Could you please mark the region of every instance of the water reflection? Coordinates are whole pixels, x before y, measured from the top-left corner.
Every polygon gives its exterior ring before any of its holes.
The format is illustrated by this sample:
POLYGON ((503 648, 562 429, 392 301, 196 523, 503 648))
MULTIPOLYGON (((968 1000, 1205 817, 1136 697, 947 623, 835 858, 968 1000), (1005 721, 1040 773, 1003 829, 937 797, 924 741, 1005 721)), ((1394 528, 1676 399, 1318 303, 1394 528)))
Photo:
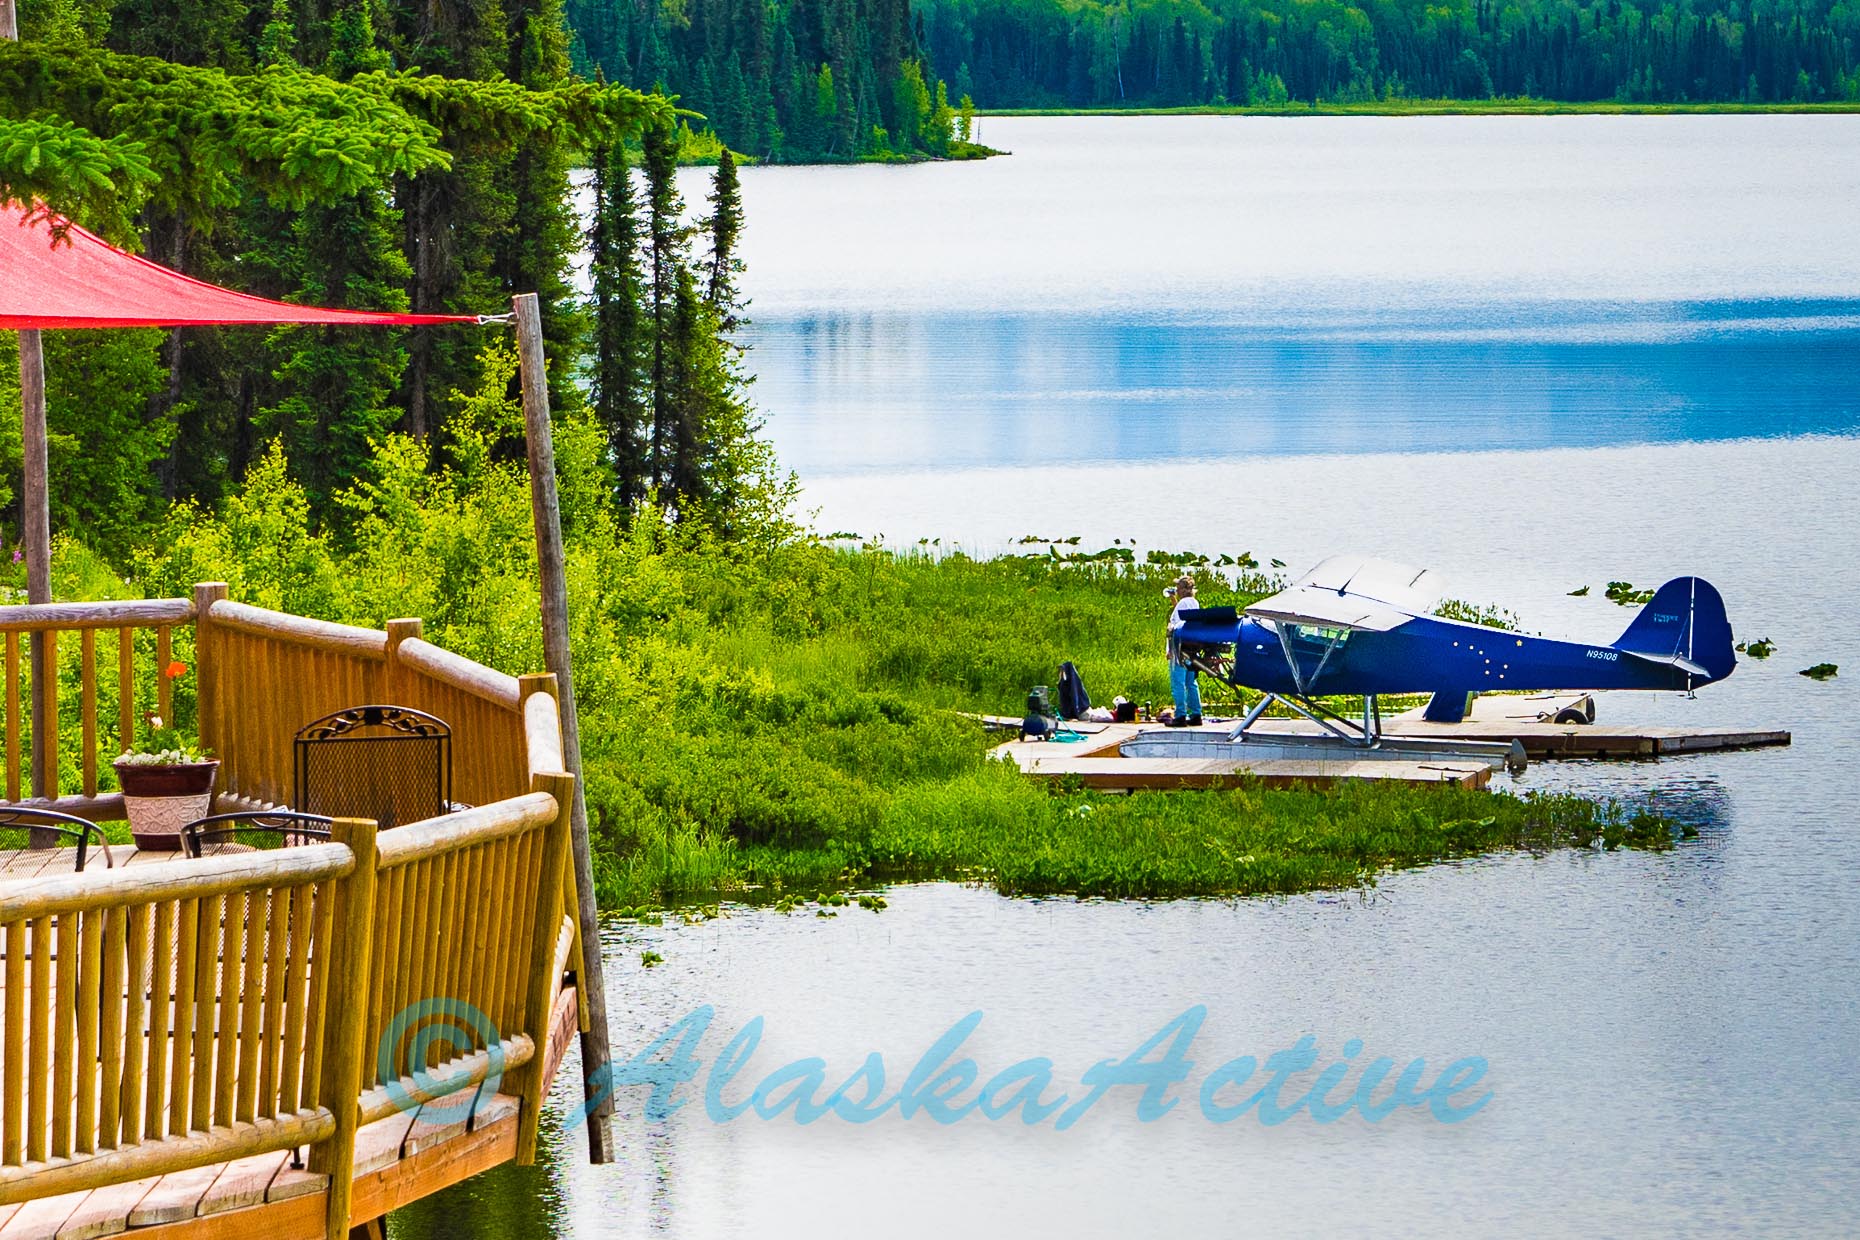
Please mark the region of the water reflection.
POLYGON ((388 1216, 388 1234, 392 1240, 559 1240, 566 1236, 563 1159, 585 1157, 585 1149, 567 1141, 556 1122, 546 1121, 540 1133, 536 1163, 525 1168, 507 1162, 443 1191, 410 1204, 388 1216))
POLYGON ((757 400, 786 464, 809 479, 925 466, 944 469, 1270 455, 1590 446, 1849 432, 1860 427, 1860 302, 1674 304, 1608 320, 1602 307, 1460 307, 1442 328, 1431 312, 1342 320, 1305 315, 1304 321, 1183 323, 1110 315, 871 315, 854 312, 762 321, 749 334, 757 400))

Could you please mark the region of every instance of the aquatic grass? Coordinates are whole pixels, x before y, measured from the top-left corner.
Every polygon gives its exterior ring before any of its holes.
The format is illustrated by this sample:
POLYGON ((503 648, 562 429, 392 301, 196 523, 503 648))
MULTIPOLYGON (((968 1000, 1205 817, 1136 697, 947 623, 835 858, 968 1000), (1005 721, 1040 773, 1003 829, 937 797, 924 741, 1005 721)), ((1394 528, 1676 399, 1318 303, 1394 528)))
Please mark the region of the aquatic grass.
POLYGON ((978 878, 1009 894, 1065 894, 1145 898, 1282 893, 1373 884, 1379 872, 1500 849, 1543 851, 1564 847, 1668 847, 1670 826, 1573 796, 1515 796, 1448 787, 1434 789, 1392 784, 1345 785, 1331 791, 1247 787, 1223 792, 1160 792, 1126 796, 1048 794, 1007 771, 991 768, 963 781, 907 789, 896 798, 868 852, 872 876, 978 878))

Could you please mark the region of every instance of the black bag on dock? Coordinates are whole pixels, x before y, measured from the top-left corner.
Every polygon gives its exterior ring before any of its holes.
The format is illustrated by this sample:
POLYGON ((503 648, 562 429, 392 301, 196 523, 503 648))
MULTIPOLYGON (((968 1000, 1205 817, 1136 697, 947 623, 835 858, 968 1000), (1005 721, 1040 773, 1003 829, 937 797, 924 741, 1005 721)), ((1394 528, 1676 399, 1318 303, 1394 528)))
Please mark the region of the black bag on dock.
POLYGON ((1059 668, 1057 695, 1059 716, 1067 720, 1078 720, 1083 718, 1090 709, 1090 701, 1077 669, 1071 661, 1065 661, 1059 668))

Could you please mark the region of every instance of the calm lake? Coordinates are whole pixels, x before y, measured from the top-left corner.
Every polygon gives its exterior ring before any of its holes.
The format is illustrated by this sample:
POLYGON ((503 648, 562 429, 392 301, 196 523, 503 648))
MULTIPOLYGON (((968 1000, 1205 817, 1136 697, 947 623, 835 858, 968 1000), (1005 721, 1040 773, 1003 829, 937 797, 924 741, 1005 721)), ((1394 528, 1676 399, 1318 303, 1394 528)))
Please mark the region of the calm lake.
POLYGON ((1297 570, 1336 550, 1370 551, 1440 569, 1459 597, 1509 606, 1530 630, 1612 639, 1629 614, 1596 596, 1611 578, 1648 586, 1696 571, 1722 588, 1739 638, 1772 637, 1779 651, 1691 701, 1661 694, 1604 699, 1605 718, 1790 727, 1793 748, 1637 763, 1536 763, 1516 784, 1651 801, 1700 830, 1668 854, 1502 856, 1383 877, 1373 893, 1151 904, 1009 899, 950 884, 891 888, 884 913, 848 908, 832 919, 737 908, 701 925, 610 926, 607 956, 617 1055, 630 1057, 701 1004, 716 1016, 694 1053, 707 1069, 739 1027, 764 1017, 761 1043, 728 1100, 788 1061, 818 1055, 830 1087, 880 1052, 893 1089, 933 1041, 971 1011, 986 1015, 962 1048, 983 1074, 1045 1055, 1061 1093, 1097 1062, 1125 1057, 1185 1008, 1206 1005, 1181 1106, 1140 1123, 1133 1089, 1115 1089, 1072 1128, 983 1121, 708 1118, 701 1072, 669 1118, 648 1118, 643 1087, 620 1093, 620 1165, 587 1167, 574 1056, 563 1069, 541 1166, 501 1169, 393 1219, 397 1237, 799 1236, 854 1229, 883 1236, 1854 1235, 1860 1224, 1860 898, 1854 880, 1856 785, 1849 762, 1860 677, 1860 117, 986 120, 981 137, 1014 156, 973 165, 746 171, 755 398, 822 528, 992 553, 1027 535, 1276 556, 1297 570), (1361 1041, 1359 1061, 1485 1058, 1492 1101, 1471 1118, 1209 1123, 1194 1091, 1216 1064, 1289 1046, 1310 1034, 1325 1065, 1361 1041), (1817 685, 1795 671, 1825 659, 1844 675, 1817 685))

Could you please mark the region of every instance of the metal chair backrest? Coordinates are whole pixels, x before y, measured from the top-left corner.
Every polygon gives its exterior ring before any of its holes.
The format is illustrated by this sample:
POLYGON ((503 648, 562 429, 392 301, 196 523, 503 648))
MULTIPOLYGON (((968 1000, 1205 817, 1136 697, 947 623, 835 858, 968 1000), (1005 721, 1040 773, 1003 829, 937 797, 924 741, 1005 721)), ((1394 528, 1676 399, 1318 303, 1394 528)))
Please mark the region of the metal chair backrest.
POLYGON ((294 744, 294 808, 300 812, 331 817, 366 818, 385 829, 442 815, 451 809, 452 772, 451 729, 445 721, 411 708, 370 704, 339 711, 312 722, 298 731, 294 744))
POLYGON ((324 816, 286 811, 260 812, 248 811, 213 815, 190 822, 182 830, 183 845, 188 857, 199 858, 209 850, 222 845, 235 844, 242 848, 261 849, 289 847, 329 840, 331 820, 324 816))
POLYGON ((76 841, 75 872, 82 872, 86 865, 91 844, 95 842, 102 852, 106 868, 114 868, 106 837, 94 822, 69 814, 42 808, 3 806, 0 810, 0 847, 19 846, 30 850, 60 847, 60 837, 76 841))

